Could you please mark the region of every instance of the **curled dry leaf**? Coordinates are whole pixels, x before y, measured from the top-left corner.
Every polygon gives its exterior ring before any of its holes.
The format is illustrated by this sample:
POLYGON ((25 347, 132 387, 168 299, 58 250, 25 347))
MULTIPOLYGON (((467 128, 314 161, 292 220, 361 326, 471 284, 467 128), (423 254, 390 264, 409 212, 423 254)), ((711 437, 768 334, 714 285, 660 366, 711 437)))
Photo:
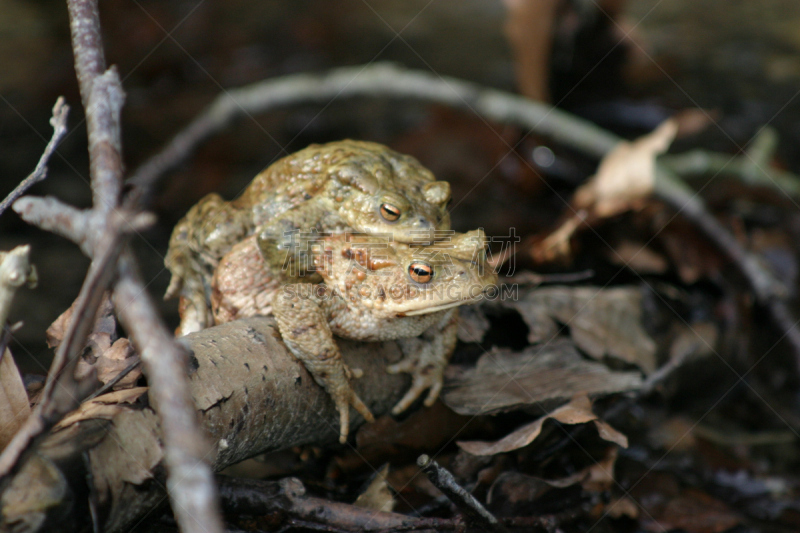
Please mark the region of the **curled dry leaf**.
MULTIPOLYGON (((93 355, 97 356, 109 348, 116 338, 116 321, 113 314, 113 306, 107 294, 106 294, 98 310, 97 317, 93 330, 86 344, 91 347, 93 355)), ((48 347, 53 348, 57 347, 61 342, 72 317, 76 301, 50 325, 46 332, 46 336, 48 347)))
POLYGON ((387 481, 387 477, 389 470, 389 464, 387 463, 377 471, 373 478, 365 490, 358 497, 354 503, 355 506, 375 511, 386 512, 392 512, 395 506, 395 502, 387 481))
MULTIPOLYGON (((88 370, 88 367, 93 367, 96 371, 98 380, 105 385, 113 379, 135 361, 138 358, 133 347, 127 338, 120 338, 99 355, 93 364, 88 363, 83 359, 79 361, 76 373, 80 374, 88 370)), ((141 369, 137 367, 129 372, 127 375, 114 385, 114 390, 125 389, 134 386, 142 374, 141 369)))
POLYGON ((495 442, 477 441, 457 441, 457 445, 469 453, 476 455, 493 455, 509 452, 531 444, 541 432, 542 426, 547 419, 553 419, 564 424, 570 425, 591 422, 597 427, 599 435, 604 439, 624 447, 628 446, 627 437, 599 419, 591 410, 591 402, 587 396, 577 396, 567 404, 536 420, 519 428, 505 437, 495 442))
POLYGON ((564 488, 575 484, 580 483, 583 489, 590 492, 597 492, 608 490, 614 482, 613 476, 615 463, 618 456, 618 448, 614 447, 609 447, 603 459, 567 477, 553 480, 547 480, 547 483, 555 487, 564 488))
POLYGON ((108 393, 88 401, 81 404, 79 408, 68 415, 57 424, 56 429, 62 429, 84 420, 97 419, 112 420, 121 410, 126 409, 148 391, 148 387, 137 387, 108 393))
POLYGON ((595 175, 585 184, 576 191, 573 200, 576 208, 591 210, 598 218, 607 218, 636 207, 638 203, 650 196, 654 189, 656 177, 655 166, 655 158, 667 150, 677 133, 678 123, 672 119, 668 119, 652 132, 632 142, 622 142, 613 150, 603 158, 595 175))
POLYGON ((6 349, 0 360, 0 449, 4 449, 25 421, 30 413, 29 401, 24 384, 10 351, 6 349))
POLYGON ((631 287, 600 288, 596 287, 559 287, 555 286, 529 291, 516 300, 502 303, 519 311, 529 328, 528 340, 533 343, 546 341, 555 337, 559 333, 560 323, 568 326, 571 337, 577 346, 589 355, 598 359, 608 355, 636 365, 649 375, 656 367, 656 344, 642 327, 642 295, 639 288, 631 287))
POLYGON ((632 142, 622 141, 600 161, 597 173, 575 192, 571 205, 575 214, 563 222, 561 226, 538 244, 532 251, 534 258, 540 261, 549 261, 567 255, 570 249, 569 240, 584 220, 592 220, 608 218, 639 207, 654 191, 656 180, 656 157, 668 149, 678 130, 678 122, 673 119, 668 119, 652 132, 632 142))
POLYGON ((452 367, 445 384, 442 399, 447 406, 462 415, 479 415, 507 411, 537 403, 554 400, 564 401, 578 394, 589 395, 608 394, 639 389, 642 380, 638 372, 620 372, 611 370, 603 364, 584 359, 577 351, 573 343, 563 338, 538 346, 530 347, 518 353, 507 350, 494 350, 483 355, 474 368, 461 372, 456 367, 452 367))

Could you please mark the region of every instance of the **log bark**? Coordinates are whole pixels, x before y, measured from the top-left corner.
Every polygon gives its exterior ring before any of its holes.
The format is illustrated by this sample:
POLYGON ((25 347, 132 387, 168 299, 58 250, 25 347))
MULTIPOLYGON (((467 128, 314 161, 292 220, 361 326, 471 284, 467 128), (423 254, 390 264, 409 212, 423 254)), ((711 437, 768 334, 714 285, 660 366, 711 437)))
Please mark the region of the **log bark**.
MULTIPOLYGON (((60 530, 77 530, 92 514, 105 532, 126 531, 166 501, 165 474, 161 432, 158 419, 143 395, 132 391, 124 402, 99 397, 83 405, 79 412, 68 417, 26 458, 0 498, 4 526, 27 524, 18 531, 46 531, 58 524, 60 530)), ((338 440, 338 415, 330 398, 285 348, 272 318, 255 317, 210 328, 181 338, 191 352, 189 360, 190 391, 209 440, 214 443, 209 458, 216 471, 257 454, 307 444, 335 444, 338 440)), ((355 382, 355 389, 376 416, 389 412, 409 386, 409 377, 386 374, 385 367, 402 359, 401 351, 395 342, 365 343, 338 339, 345 360, 353 367, 362 368, 365 376, 355 382)), ((356 415, 351 422, 352 431, 364 421, 356 415)))

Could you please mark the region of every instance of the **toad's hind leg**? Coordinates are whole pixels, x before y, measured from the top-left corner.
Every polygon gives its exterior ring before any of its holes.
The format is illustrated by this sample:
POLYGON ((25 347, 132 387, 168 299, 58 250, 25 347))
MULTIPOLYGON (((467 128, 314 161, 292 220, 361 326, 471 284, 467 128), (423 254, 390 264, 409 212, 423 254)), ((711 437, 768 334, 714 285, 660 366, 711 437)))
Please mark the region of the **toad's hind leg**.
POLYGON ((340 351, 333 338, 320 302, 320 295, 316 292, 326 290, 323 285, 295 284, 284 286, 275 297, 273 301, 273 310, 280 332, 285 344, 296 358, 300 360, 317 383, 324 388, 333 400, 340 417, 340 442, 345 443, 349 432, 350 405, 368 421, 373 422, 375 418, 353 389, 350 380, 361 376, 361 370, 350 369, 342 359, 340 351))
POLYGON ((409 408, 423 393, 427 389, 429 389, 424 404, 429 407, 436 401, 442 389, 444 372, 457 342, 458 316, 458 309, 453 309, 442 313, 441 319, 427 330, 419 337, 398 340, 405 355, 404 359, 397 363, 386 368, 388 373, 395 374, 403 372, 412 374, 412 385, 405 395, 392 409, 392 414, 397 415, 409 408))

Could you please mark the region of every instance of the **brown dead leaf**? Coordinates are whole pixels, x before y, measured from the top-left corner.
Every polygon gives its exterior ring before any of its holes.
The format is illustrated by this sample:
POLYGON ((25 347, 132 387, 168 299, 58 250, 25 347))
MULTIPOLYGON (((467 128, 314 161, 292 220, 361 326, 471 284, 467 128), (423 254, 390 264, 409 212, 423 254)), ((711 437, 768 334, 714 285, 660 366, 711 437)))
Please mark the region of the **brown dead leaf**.
POLYGON ((640 513, 640 509, 637 503, 632 498, 624 496, 610 502, 606 507, 605 512, 612 518, 620 518, 624 516, 633 519, 637 519, 640 513))
POLYGON ((29 401, 25 387, 10 350, 6 349, 0 360, 0 450, 4 449, 25 421, 30 413, 29 401))
MULTIPOLYGON (((614 447, 610 447, 604 458, 600 461, 584 469, 585 476, 580 480, 580 482, 584 490, 591 492, 600 492, 610 489, 614 483, 614 469, 618 454, 618 448, 614 447)), ((627 448, 627 437, 622 436, 625 442, 622 446, 627 448)), ((605 438, 602 432, 600 432, 601 437, 605 438)), ((600 421, 595 421, 596 426, 600 421)), ((616 430, 611 429, 617 433, 616 430)))
POLYGON ((522 352, 496 349, 483 355, 473 369, 459 372, 457 367, 451 367, 448 373, 442 397, 444 403, 459 414, 470 415, 488 414, 511 410, 550 400, 567 400, 578 394, 590 395, 609 394, 637 389, 643 383, 638 372, 619 372, 611 370, 603 364, 586 360, 577 351, 573 343, 564 338, 539 346, 528 347, 522 352))
POLYGON ((674 119, 668 119, 652 132, 632 142, 622 142, 604 157, 599 166, 596 174, 585 184, 576 191, 573 201, 577 209, 590 209, 598 218, 608 218, 633 208, 640 202, 650 196, 654 189, 655 181, 655 158, 666 151, 677 133, 678 125, 674 119))
POLYGON ((563 488, 580 483, 583 489, 589 492, 599 492, 610 489, 614 482, 613 476, 615 463, 618 456, 618 448, 614 447, 609 447, 603 459, 567 477, 553 480, 547 480, 547 483, 554 487, 563 488))
POLYGON ((148 387, 137 387, 116 391, 102 395, 81 404, 78 409, 69 414, 56 425, 56 429, 61 429, 71 425, 82 420, 99 418, 101 419, 110 420, 123 409, 127 408, 126 404, 132 404, 148 391, 148 387))
POLYGON ((588 225, 596 220, 618 215, 626 211, 640 208, 645 200, 651 196, 655 186, 655 158, 667 150, 675 137, 678 129, 678 122, 673 119, 668 119, 652 132, 632 142, 622 141, 600 161, 596 174, 575 192, 571 204, 574 214, 562 222, 561 226, 531 249, 531 253, 534 259, 541 262, 550 261, 570 254, 570 239, 585 220, 588 225))
POLYGON ((389 470, 389 464, 387 463, 377 472, 363 493, 360 494, 353 505, 370 510, 384 512, 392 512, 395 506, 395 502, 387 481, 387 477, 389 470))
POLYGON ((531 513, 531 508, 539 498, 552 491, 553 487, 543 479, 511 470, 506 470, 498 475, 487 492, 486 501, 492 511, 499 515, 514 516, 531 513))
MULTIPOLYGON (((90 466, 100 503, 104 504, 110 498, 112 510, 110 516, 119 516, 115 513, 116 507, 127 504, 124 490, 137 490, 131 486, 139 485, 153 477, 154 470, 163 457, 163 452, 157 415, 150 409, 141 410, 121 409, 109 430, 109 436, 88 452, 90 466)), ((115 524, 105 523, 106 528, 111 530, 115 529, 115 524)))
POLYGON ((405 460, 414 460, 421 453, 444 446, 455 435, 460 435, 464 438, 472 438, 489 430, 489 424, 487 420, 455 413, 438 400, 429 408, 417 411, 400 420, 389 415, 379 416, 375 423, 362 425, 356 434, 356 449, 344 452, 335 458, 338 468, 345 473, 362 470, 368 464, 380 463, 391 460, 393 464, 405 460))
POLYGON ((657 523, 647 519, 643 525, 647 531, 661 531, 675 529, 683 530, 689 533, 721 533, 728 530, 741 523, 741 517, 724 503, 698 490, 689 488, 685 490, 681 495, 669 501, 663 511, 655 516, 657 523))
POLYGON ((647 375, 656 368, 656 345, 642 327, 642 296, 640 290, 634 287, 619 287, 603 289, 595 287, 563 287, 553 286, 530 291, 523 295, 516 301, 510 301, 503 304, 519 311, 529 328, 528 340, 533 343, 549 340, 559 333, 559 324, 566 324, 576 345, 590 356, 598 359, 608 355, 639 366, 647 375))
POLYGON ((469 453, 476 455, 492 455, 509 452, 531 444, 539 435, 545 421, 551 418, 562 423, 571 425, 589 422, 594 422, 601 437, 622 446, 627 447, 627 438, 623 435, 606 424, 597 420, 597 416, 591 409, 591 402, 587 396, 577 396, 567 404, 536 420, 519 428, 505 437, 495 442, 477 441, 457 441, 457 445, 469 453))
MULTIPOLYGON (((137 360, 137 356, 132 345, 127 338, 120 338, 98 356, 93 364, 88 363, 84 358, 79 361, 76 373, 80 374, 87 371, 93 367, 97 373, 97 378, 101 383, 105 384, 112 380, 121 372, 137 360)), ((140 368, 136 368, 132 370, 114 386, 114 390, 116 390, 133 387, 140 377, 142 373, 140 368)))
MULTIPOLYGON (((113 306, 108 295, 109 294, 105 294, 102 304, 98 307, 97 317, 95 324, 87 342, 87 346, 91 346, 93 354, 99 354, 108 349, 116 338, 116 321, 113 314, 113 306)), ((48 347, 53 348, 57 347, 61 342, 69 325, 77 300, 49 326, 46 332, 46 338, 48 347)))

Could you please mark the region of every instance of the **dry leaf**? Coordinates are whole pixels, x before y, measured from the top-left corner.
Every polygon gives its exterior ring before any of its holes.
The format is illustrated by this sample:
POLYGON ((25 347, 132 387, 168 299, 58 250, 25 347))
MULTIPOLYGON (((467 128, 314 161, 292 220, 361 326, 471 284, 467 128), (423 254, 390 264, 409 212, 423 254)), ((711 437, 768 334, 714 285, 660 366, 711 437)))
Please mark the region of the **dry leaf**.
POLYGON ((645 520, 644 526, 647 531, 660 531, 676 529, 692 533, 720 533, 727 531, 741 523, 741 517, 724 503, 696 489, 687 489, 679 496, 669 501, 661 513, 655 515, 656 523, 650 520, 645 520))
POLYGON ((672 142, 677 132, 678 124, 674 119, 668 119, 652 132, 632 142, 621 142, 601 160, 596 174, 585 184, 576 191, 573 201, 577 209, 590 209, 596 217, 606 218, 619 214, 634 207, 637 203, 650 196, 655 187, 655 158, 666 151, 672 142))
POLYGON ((530 291, 518 300, 505 303, 519 311, 529 328, 529 341, 533 343, 549 340, 557 334, 561 324, 568 325, 571 336, 577 346, 592 357, 599 358, 609 355, 638 366, 647 374, 656 368, 656 344, 642 327, 642 292, 636 287, 620 287, 604 289, 593 287, 559 287, 555 286, 530 291))
POLYGON ((547 480, 548 484, 555 487, 562 488, 580 483, 583 489, 590 492, 598 492, 606 490, 610 488, 614 482, 613 472, 615 463, 618 456, 618 448, 614 447, 610 447, 605 455, 603 459, 567 477, 553 480, 547 480))
POLYGON ((100 418, 101 419, 110 420, 122 410, 127 408, 148 391, 148 387, 139 387, 116 391, 102 395, 81 404, 78 409, 69 414, 56 425, 56 429, 62 429, 83 420, 100 418))
POLYGON ((457 445, 469 453, 476 455, 492 455, 509 452, 526 446, 533 442, 540 433, 544 422, 548 419, 553 419, 564 424, 576 424, 594 421, 601 437, 622 446, 627 447, 627 438, 603 422, 598 421, 596 416, 591 409, 591 402, 587 396, 578 396, 567 404, 558 408, 547 415, 519 428, 505 437, 495 442, 475 441, 457 441, 457 445))
POLYGON ((457 367, 451 367, 447 377, 442 396, 444 403, 459 414, 466 415, 488 414, 511 410, 550 400, 567 400, 578 394, 591 395, 608 394, 639 389, 642 381, 638 372, 614 372, 604 365, 583 358, 568 339, 558 339, 543 345, 530 347, 521 352, 497 349, 491 351, 481 357, 474 368, 459 373, 457 367))
MULTIPOLYGON (((116 321, 113 315, 113 306, 107 293, 105 294, 103 301, 98 309, 97 316, 92 332, 89 337, 86 345, 92 347, 92 351, 95 355, 103 352, 108 349, 116 338, 116 321)), ((50 325, 46 332, 46 336, 48 347, 53 348, 57 347, 61 342, 72 317, 76 301, 50 325)))
MULTIPOLYGON (((108 498, 115 495, 111 502, 112 511, 109 516, 119 516, 116 507, 126 504, 123 490, 127 485, 127 490, 136 490, 136 486, 153 477, 155 467, 161 462, 163 454, 157 415, 151 410, 147 409, 140 410, 122 409, 116 416, 109 430, 109 436, 88 452, 90 466, 100 503, 105 504, 108 498)), ((114 529, 115 525, 107 523, 106 528, 110 530, 114 529)))
MULTIPOLYGON (((83 360, 79 361, 78 366, 78 373, 85 370, 83 366, 93 366, 97 373, 97 378, 101 383, 105 384, 112 380, 121 372, 137 360, 137 357, 133 347, 127 338, 119 338, 97 358, 93 365, 90 365, 83 360)), ((142 372, 140 368, 135 368, 130 372, 113 387, 116 390, 133 387, 140 377, 142 372)))
POLYGON ((11 354, 10 350, 6 349, 0 360, 0 450, 4 449, 25 421, 30 413, 29 401, 26 390, 18 369, 11 354))
POLYGON ((359 495, 354 504, 355 506, 375 511, 386 512, 392 512, 395 506, 395 502, 392 494, 387 482, 387 477, 389 470, 389 464, 387 463, 377 472, 363 493, 359 495))
POLYGON ((530 251, 534 259, 541 262, 549 261, 570 255, 570 238, 584 221, 611 217, 641 206, 642 202, 651 196, 655 186, 655 158, 667 150, 675 137, 678 129, 678 122, 673 119, 668 119, 652 132, 632 142, 622 141, 600 161, 596 174, 575 191, 572 202, 572 208, 575 214, 566 219, 560 226, 530 251))
POLYGON ((639 515, 640 511, 639 505, 631 498, 627 496, 623 496, 610 502, 606 507, 606 513, 612 518, 620 518, 624 516, 633 519, 637 519, 639 515))
POLYGON ((486 496, 486 503, 496 515, 507 516, 516 516, 524 514, 539 514, 532 507, 537 507, 537 501, 553 489, 546 480, 511 470, 506 470, 499 474, 490 487, 486 496))

